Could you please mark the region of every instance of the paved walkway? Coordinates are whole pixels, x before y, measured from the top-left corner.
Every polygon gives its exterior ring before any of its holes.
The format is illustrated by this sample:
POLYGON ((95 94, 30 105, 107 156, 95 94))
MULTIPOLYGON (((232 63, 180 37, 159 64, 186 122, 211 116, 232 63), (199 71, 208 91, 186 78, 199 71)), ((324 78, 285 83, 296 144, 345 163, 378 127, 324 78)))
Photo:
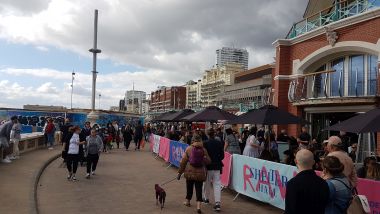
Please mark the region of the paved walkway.
POLYGON ((37 172, 43 165, 47 160, 61 152, 60 149, 49 150, 45 149, 41 149, 39 150, 33 151, 22 154, 20 159, 16 160, 9 164, 0 163, 0 190, 1 194, 0 201, 0 214, 24 214, 32 212, 33 200, 33 189, 35 178, 37 172))
MULTIPOLYGON (((125 151, 122 149, 114 149, 108 154, 102 154, 98 165, 97 174, 89 180, 85 179, 85 167, 78 168, 77 177, 78 181, 74 182, 66 180, 67 172, 66 168, 61 167, 62 160, 59 159, 48 166, 41 178, 38 190, 39 209, 41 214, 94 213, 172 213, 195 213, 195 204, 192 200, 192 207, 189 208, 182 205, 185 194, 185 180, 175 181, 164 186, 167 193, 166 207, 162 211, 155 205, 154 190, 154 184, 163 182, 171 179, 176 176, 176 168, 166 168, 167 164, 160 159, 155 160, 151 153, 146 150, 138 152, 132 151, 125 151)), ((223 192, 222 197, 222 213, 260 213, 273 214, 282 213, 282 211, 269 205, 241 196, 234 202, 232 201, 234 194, 228 190, 223 192)), ((211 205, 203 205, 202 210, 205 213, 214 213, 211 205)))

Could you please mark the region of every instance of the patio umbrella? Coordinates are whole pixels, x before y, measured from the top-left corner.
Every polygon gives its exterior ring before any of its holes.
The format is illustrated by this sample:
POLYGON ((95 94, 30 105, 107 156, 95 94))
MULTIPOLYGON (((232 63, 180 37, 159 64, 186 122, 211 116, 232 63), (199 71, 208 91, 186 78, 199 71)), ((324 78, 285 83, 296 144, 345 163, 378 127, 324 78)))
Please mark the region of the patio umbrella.
POLYGON ((325 130, 342 131, 354 133, 360 133, 379 132, 380 130, 380 108, 376 108, 374 109, 369 111, 363 114, 360 114, 342 122, 331 126, 323 130, 325 130))
POLYGON ((197 112, 194 113, 182 118, 181 121, 196 122, 216 122, 219 120, 231 120, 236 118, 237 117, 233 114, 223 110, 217 107, 213 106, 209 106, 201 111, 197 112))
POLYGON ((241 115, 237 118, 228 122, 230 124, 255 124, 270 125, 274 125, 295 124, 306 123, 308 122, 286 111, 282 110, 275 106, 271 105, 267 105, 260 108, 261 109, 251 110, 246 113, 241 115))
POLYGON ((177 113, 174 111, 171 111, 163 113, 153 120, 156 121, 162 121, 163 118, 172 114, 177 113))
POLYGON ((185 109, 181 110, 181 111, 170 114, 168 114, 164 116, 161 119, 160 117, 161 121, 166 122, 176 122, 180 121, 180 119, 189 115, 193 113, 194 113, 194 111, 190 109, 185 109))

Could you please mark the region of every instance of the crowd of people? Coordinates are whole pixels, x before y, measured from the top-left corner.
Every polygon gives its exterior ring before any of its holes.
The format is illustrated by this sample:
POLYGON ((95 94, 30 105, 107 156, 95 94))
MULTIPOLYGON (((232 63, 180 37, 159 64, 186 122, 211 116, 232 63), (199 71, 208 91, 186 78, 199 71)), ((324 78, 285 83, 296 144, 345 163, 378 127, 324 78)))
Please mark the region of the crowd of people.
POLYGON ((357 143, 347 143, 346 133, 342 132, 320 143, 311 137, 306 127, 302 127, 302 131, 298 137, 289 136, 284 129, 277 137, 273 132, 262 127, 247 127, 239 133, 231 128, 225 129, 221 127, 212 128, 206 132, 196 128, 192 130, 187 127, 165 126, 159 125, 152 128, 153 133, 178 141, 189 144, 178 170, 178 179, 185 173, 187 191, 185 205, 189 207, 195 186, 197 207, 197 211, 201 213, 201 202, 209 203, 210 192, 214 192, 215 203, 214 209, 219 212, 221 208, 220 189, 220 175, 223 167, 222 162, 225 152, 232 154, 240 154, 256 158, 297 166, 300 173, 288 183, 286 199, 286 213, 346 213, 352 197, 352 192, 357 187, 358 178, 364 178, 376 180, 380 180, 380 166, 375 156, 366 158, 362 167, 356 169, 354 164, 357 150, 357 143), (284 159, 280 160, 278 142, 286 143, 288 148, 284 153, 284 159), (196 158, 194 148, 202 148, 200 153, 202 157, 196 158), (193 162, 198 159, 204 162, 199 168, 193 162), (315 170, 323 171, 320 176, 315 175, 315 170), (205 174, 203 169, 208 170, 205 174))
POLYGON ((136 143, 135 150, 136 151, 140 150, 141 144, 145 143, 143 137, 145 133, 149 133, 150 129, 149 127, 143 127, 140 121, 138 121, 137 125, 132 128, 130 124, 119 126, 118 121, 110 122, 104 127, 102 127, 96 124, 91 127, 90 122, 86 122, 83 129, 78 126, 74 126, 69 123, 67 118, 60 129, 62 132, 62 156, 67 167, 68 173, 67 180, 76 180, 76 174, 79 163, 82 167, 86 162, 86 178, 88 179, 93 175, 95 175, 95 171, 98 163, 101 152, 108 153, 113 149, 120 149, 120 143, 124 141, 124 148, 128 152, 130 143, 132 140, 136 143), (116 143, 116 148, 113 147, 116 143))
MULTIPOLYGON (((276 136, 274 132, 267 130, 263 127, 252 126, 251 128, 246 127, 240 132, 231 128, 225 128, 220 126, 215 128, 215 138, 223 142, 224 151, 234 154, 239 154, 270 161, 279 162, 289 165, 296 166, 296 153, 301 149, 307 149, 312 152, 315 160, 313 167, 314 170, 323 171, 322 162, 327 155, 332 152, 341 154, 340 156, 349 157, 354 164, 357 156, 357 148, 358 144, 355 142, 349 142, 347 134, 343 131, 334 137, 338 137, 340 142, 338 146, 329 145, 327 140, 320 142, 312 138, 308 131, 307 127, 302 127, 299 136, 289 136, 284 129, 276 136), (280 158, 279 149, 279 144, 286 145, 287 149, 283 153, 283 159, 280 158)), ((209 139, 204 131, 198 128, 192 129, 188 127, 157 125, 152 128, 152 132, 158 135, 167 137, 172 140, 179 141, 190 145, 194 134, 199 134, 204 142, 209 139)), ((379 157, 374 156, 370 156, 365 158, 363 165, 357 169, 358 178, 363 178, 376 180, 380 180, 380 170, 379 157)))

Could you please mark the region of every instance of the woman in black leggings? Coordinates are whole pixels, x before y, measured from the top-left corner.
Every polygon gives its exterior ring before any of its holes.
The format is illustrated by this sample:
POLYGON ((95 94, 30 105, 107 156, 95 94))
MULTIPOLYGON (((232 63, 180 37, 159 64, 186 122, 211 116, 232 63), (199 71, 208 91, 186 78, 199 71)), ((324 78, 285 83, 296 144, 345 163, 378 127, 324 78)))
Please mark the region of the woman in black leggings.
POLYGON ((81 145, 85 143, 80 141, 79 135, 81 131, 80 127, 78 126, 73 126, 75 127, 70 127, 69 132, 69 133, 63 144, 64 152, 67 153, 66 158, 67 167, 69 174, 67 177, 68 180, 74 180, 75 182, 76 178, 75 175, 77 170, 79 159, 79 145, 81 145))

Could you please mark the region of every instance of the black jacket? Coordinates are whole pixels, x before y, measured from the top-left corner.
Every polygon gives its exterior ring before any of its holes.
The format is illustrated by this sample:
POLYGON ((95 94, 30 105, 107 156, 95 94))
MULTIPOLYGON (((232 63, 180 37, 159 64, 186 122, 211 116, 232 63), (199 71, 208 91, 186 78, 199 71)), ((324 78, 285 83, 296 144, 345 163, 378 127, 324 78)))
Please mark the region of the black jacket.
POLYGON ((285 201, 285 214, 325 214, 325 208, 328 202, 329 198, 329 189, 328 185, 325 180, 316 175, 316 173, 312 170, 306 170, 299 173, 293 178, 288 181, 287 186, 285 201))
POLYGON ((204 147, 207 151, 209 155, 211 160, 211 164, 207 165, 207 170, 221 170, 223 165, 222 162, 222 161, 224 158, 224 154, 223 143, 220 141, 215 139, 211 139, 205 142, 204 143, 204 147))

